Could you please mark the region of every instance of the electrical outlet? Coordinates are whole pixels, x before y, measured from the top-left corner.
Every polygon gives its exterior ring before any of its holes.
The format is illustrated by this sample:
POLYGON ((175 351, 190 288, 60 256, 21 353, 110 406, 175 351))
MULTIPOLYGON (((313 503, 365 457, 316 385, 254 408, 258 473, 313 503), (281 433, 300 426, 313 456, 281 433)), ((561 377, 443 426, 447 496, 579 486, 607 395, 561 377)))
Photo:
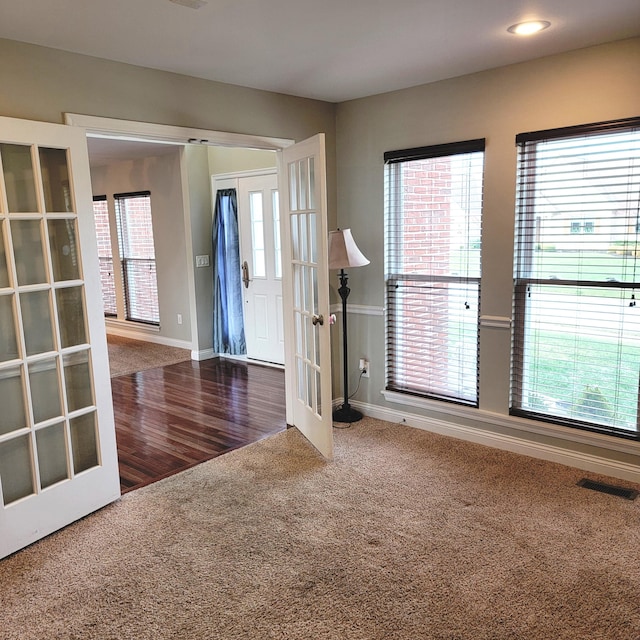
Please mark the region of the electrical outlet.
POLYGON ((362 374, 362 377, 367 378, 371 377, 370 376, 370 365, 369 361, 363 358, 361 358, 359 362, 359 369, 362 374))

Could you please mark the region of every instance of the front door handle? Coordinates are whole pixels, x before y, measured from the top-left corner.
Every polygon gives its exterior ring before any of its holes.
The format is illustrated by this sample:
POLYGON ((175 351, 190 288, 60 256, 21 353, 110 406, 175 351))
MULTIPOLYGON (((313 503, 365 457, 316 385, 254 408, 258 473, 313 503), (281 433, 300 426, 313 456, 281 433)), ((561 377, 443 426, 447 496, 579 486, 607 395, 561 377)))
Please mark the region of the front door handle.
POLYGON ((242 280, 244 284, 245 288, 248 288, 250 283, 249 272, 248 262, 245 260, 242 265, 242 280))
POLYGON ((323 315, 314 315, 312 318, 312 323, 314 326, 318 325, 318 324, 322 326, 324 323, 324 319, 323 315))

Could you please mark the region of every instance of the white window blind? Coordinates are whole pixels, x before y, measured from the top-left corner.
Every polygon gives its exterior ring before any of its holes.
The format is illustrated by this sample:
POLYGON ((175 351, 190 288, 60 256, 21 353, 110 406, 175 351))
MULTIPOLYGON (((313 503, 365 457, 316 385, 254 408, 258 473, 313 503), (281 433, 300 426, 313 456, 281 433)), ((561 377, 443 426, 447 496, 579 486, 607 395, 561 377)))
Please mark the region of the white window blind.
POLYGON ((640 275, 640 119, 636 119, 518 135, 518 180, 512 383, 512 413, 629 437, 638 438, 638 392, 640 369, 640 306, 636 306, 640 275))
POLYGON ((140 192, 114 195, 117 216, 118 238, 124 290, 126 320, 159 325, 159 310, 155 254, 152 221, 150 191, 140 192))
POLYGON ((478 406, 478 330, 480 299, 480 258, 484 139, 385 153, 385 229, 387 389, 478 406))

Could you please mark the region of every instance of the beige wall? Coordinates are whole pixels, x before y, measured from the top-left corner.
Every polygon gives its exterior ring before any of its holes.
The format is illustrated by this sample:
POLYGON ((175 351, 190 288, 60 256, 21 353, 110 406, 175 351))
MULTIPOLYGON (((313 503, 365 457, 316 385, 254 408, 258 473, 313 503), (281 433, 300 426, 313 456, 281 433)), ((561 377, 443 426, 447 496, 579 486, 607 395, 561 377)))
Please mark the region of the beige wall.
MULTIPOLYGON (((338 106, 337 127, 338 225, 352 228, 355 239, 372 264, 350 272, 351 303, 381 308, 384 302, 383 233, 383 155, 385 151, 486 137, 482 265, 482 315, 511 317, 512 274, 516 155, 515 140, 516 133, 640 115, 640 39, 631 39, 395 92, 343 103, 338 106)), ((367 356, 371 363, 371 379, 362 381, 357 400, 394 409, 379 393, 384 386, 384 324, 381 315, 354 314, 350 321, 350 370, 357 370, 358 358, 367 356)), ((509 408, 509 373, 510 333, 507 329, 487 328, 481 329, 481 359, 480 408, 506 416, 509 408)))
POLYGON ((208 156, 209 170, 211 175, 263 169, 268 168, 275 168, 277 157, 275 152, 266 150, 220 147, 208 146, 208 156))
MULTIPOLYGON (((335 223, 336 214, 335 181, 335 105, 328 103, 208 81, 7 40, 0 39, 0 115, 59 123, 64 121, 64 113, 76 113, 103 117, 288 139, 299 141, 321 132, 326 133, 329 218, 335 223)), ((187 185, 189 210, 184 237, 192 244, 193 255, 210 254, 211 222, 211 197, 207 148, 189 144, 184 150, 182 182, 187 185)), ((211 346, 211 270, 192 268, 189 278, 191 289, 191 332, 194 350, 206 352, 211 346)), ((228 166, 233 170, 239 169, 240 154, 236 153, 228 166)), ((214 153, 214 165, 219 159, 214 153)))
POLYGON ((158 294, 160 318, 159 336, 173 340, 184 342, 183 346, 191 347, 191 327, 188 291, 186 284, 189 265, 186 252, 184 216, 180 162, 180 148, 170 154, 113 163, 104 166, 93 167, 91 171, 93 195, 107 195, 110 212, 113 216, 114 208, 113 194, 149 190, 151 195, 153 230, 156 259, 158 294), (177 324, 177 314, 182 314, 183 324, 177 324))
POLYGON ((12 41, 0 39, 0 114, 7 116, 61 123, 64 111, 130 120, 302 140, 318 132, 326 132, 333 150, 335 106, 328 103, 208 81, 172 73, 154 70, 12 41))
POLYGON ((335 219, 335 104, 252 89, 124 64, 4 39, 0 39, 0 115, 61 123, 66 112, 153 123, 289 139, 300 141, 321 132, 326 133, 328 176, 329 219, 335 219))

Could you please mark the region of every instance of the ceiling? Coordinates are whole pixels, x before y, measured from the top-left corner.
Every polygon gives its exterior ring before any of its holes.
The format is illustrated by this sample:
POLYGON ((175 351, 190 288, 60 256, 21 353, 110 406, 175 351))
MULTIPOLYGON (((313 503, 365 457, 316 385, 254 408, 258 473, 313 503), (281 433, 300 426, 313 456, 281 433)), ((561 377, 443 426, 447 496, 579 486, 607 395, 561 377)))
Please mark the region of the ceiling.
POLYGON ((114 137, 95 137, 88 134, 87 141, 90 165, 93 168, 123 161, 135 160, 171 154, 176 152, 178 145, 133 140, 114 137))
POLYGON ((191 76, 333 102, 339 102, 434 81, 570 50, 640 35, 640 0, 210 0, 198 10, 163 0, 0 0, 0 37, 17 40, 191 76), (551 27, 537 36, 517 37, 505 31, 512 23, 534 18, 551 21, 551 27))

